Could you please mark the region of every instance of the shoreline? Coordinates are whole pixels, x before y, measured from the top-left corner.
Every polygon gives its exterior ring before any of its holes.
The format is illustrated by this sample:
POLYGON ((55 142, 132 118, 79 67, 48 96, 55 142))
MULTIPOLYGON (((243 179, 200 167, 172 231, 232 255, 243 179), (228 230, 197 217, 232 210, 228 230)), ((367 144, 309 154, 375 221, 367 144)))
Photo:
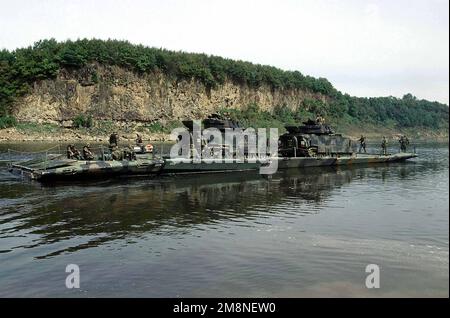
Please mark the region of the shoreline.
MULTIPOLYGON (((13 128, 0 129, 0 143, 18 143, 25 142, 23 143, 32 142, 75 142, 79 141, 100 142, 108 142, 110 134, 101 134, 82 130, 65 128, 60 129, 54 132, 42 132, 22 131, 13 127, 13 128)), ((160 133, 130 132, 117 130, 122 141, 134 142, 136 137, 136 133, 139 133, 144 141, 162 142, 171 141, 170 134, 160 133)))
MULTIPOLYGON (((83 129, 60 128, 53 131, 42 129, 37 131, 29 130, 20 130, 13 127, 9 128, 0 129, 0 143, 43 142, 75 142, 79 141, 100 142, 107 142, 109 139, 109 134, 83 129)), ((347 129, 342 129, 342 134, 356 140, 363 134, 366 138, 368 142, 376 142, 385 136, 390 140, 397 140, 400 134, 405 134, 415 141, 449 142, 449 138, 448 133, 444 133, 417 131, 413 130, 407 131, 400 131, 389 129, 380 129, 376 132, 370 129, 365 132, 360 129, 351 130, 347 129)), ((174 141, 168 133, 155 133, 136 131, 124 131, 117 128, 121 140, 127 142, 134 142, 137 132, 141 135, 143 140, 154 142, 167 142, 174 141)), ((340 133, 338 129, 337 133, 340 133)))

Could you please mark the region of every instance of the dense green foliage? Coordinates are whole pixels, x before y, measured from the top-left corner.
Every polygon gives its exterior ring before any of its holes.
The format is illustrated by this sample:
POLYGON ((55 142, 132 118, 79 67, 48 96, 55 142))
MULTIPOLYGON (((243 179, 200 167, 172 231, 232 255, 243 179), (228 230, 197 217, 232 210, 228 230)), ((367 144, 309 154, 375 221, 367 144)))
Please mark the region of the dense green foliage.
POLYGON ((324 102, 314 99, 305 99, 301 105, 295 109, 277 105, 272 113, 260 110, 257 104, 252 104, 241 110, 233 109, 222 109, 221 113, 227 112, 233 119, 239 121, 246 127, 275 127, 282 128, 286 125, 300 123, 309 118, 314 119, 317 114, 322 114, 330 124, 369 124, 375 126, 384 126, 388 128, 409 128, 418 127, 434 130, 443 130, 448 131, 448 121, 449 111, 448 106, 439 103, 422 100, 417 100, 409 94, 400 99, 391 97, 381 98, 358 98, 345 95, 330 102, 324 102))
POLYGON ((410 94, 403 95, 403 98, 387 97, 362 98, 339 94, 328 106, 324 108, 332 118, 340 118, 345 117, 351 120, 378 125, 388 125, 400 128, 423 127, 435 130, 448 129, 449 106, 438 102, 432 102, 425 100, 420 100, 410 94))
MULTIPOLYGON (((342 94, 334 88, 328 80, 306 76, 297 71, 284 71, 273 67, 254 64, 242 61, 236 61, 215 56, 177 52, 131 44, 125 41, 107 40, 84 40, 59 42, 52 39, 40 41, 29 47, 18 49, 12 52, 4 50, 0 51, 0 116, 9 114, 14 100, 25 93, 33 82, 43 79, 54 78, 61 68, 79 68, 94 62, 110 65, 117 65, 139 73, 163 72, 175 79, 185 79, 194 78, 204 83, 208 88, 212 88, 228 79, 237 84, 257 87, 263 84, 269 85, 274 89, 299 89, 316 93, 324 97, 323 101, 318 99, 305 100, 304 105, 298 105, 298 111, 291 111, 280 105, 273 116, 289 120, 298 120, 298 113, 313 114, 321 113, 328 118, 345 118, 349 120, 379 124, 393 123, 400 128, 405 127, 448 128, 448 105, 417 99, 410 94, 405 95, 402 99, 392 97, 360 98, 342 94)), ((259 117, 263 118, 269 115, 261 113, 259 117)), ((94 82, 99 81, 95 77, 94 82)))
POLYGON ((12 127, 16 125, 17 124, 15 118, 11 116, 2 116, 4 117, 0 117, 0 129, 2 129, 12 127))
POLYGON ((293 125, 301 122, 308 118, 314 118, 315 114, 304 110, 304 108, 300 107, 296 110, 290 110, 289 108, 280 106, 275 108, 273 114, 267 111, 261 110, 258 104, 249 104, 245 109, 223 108, 218 113, 222 115, 225 115, 238 122, 242 127, 265 128, 278 128, 283 130, 286 125, 293 125))
POLYGON ((82 114, 80 114, 73 119, 73 126, 76 128, 88 128, 92 127, 93 123, 93 119, 92 116, 86 116, 82 114))

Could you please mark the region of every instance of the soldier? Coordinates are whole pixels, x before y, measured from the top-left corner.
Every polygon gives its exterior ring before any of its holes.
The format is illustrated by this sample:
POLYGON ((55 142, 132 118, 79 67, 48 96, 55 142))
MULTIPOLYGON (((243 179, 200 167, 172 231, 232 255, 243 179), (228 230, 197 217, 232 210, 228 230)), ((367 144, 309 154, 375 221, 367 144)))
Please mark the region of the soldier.
POLYGON ((74 145, 70 144, 67 148, 67 158, 70 159, 75 159, 80 160, 81 158, 80 152, 78 151, 74 145))
POLYGON ((404 135, 405 145, 405 153, 406 151, 407 146, 409 146, 410 142, 406 135, 404 135))
POLYGON ((74 159, 74 152, 72 150, 73 145, 69 144, 67 147, 67 159, 74 159))
POLYGON ((142 136, 141 135, 137 133, 136 136, 136 137, 135 141, 137 146, 141 148, 140 149, 141 153, 144 153, 145 152, 145 148, 143 142, 142 136))
POLYGON ((406 152, 407 148, 407 145, 409 145, 409 141, 407 137, 404 135, 402 136, 401 136, 399 140, 400 146, 401 153, 402 152, 406 152))
POLYGON ((361 153, 361 150, 364 150, 364 153, 366 153, 366 143, 365 138, 362 134, 360 138, 358 141, 360 142, 360 146, 358 152, 361 153))
POLYGON ((93 160, 94 160, 94 156, 90 148, 90 144, 88 144, 84 146, 82 152, 83 150, 83 155, 84 159, 88 161, 93 160))
POLYGON ((142 137, 141 135, 137 133, 136 136, 136 145, 141 146, 142 146, 143 142, 142 137))
POLYGON ((77 160, 81 160, 82 158, 81 159, 81 154, 79 150, 74 146, 72 148, 73 153, 74 151, 74 156, 77 160))
POLYGON ((400 152, 403 152, 404 150, 404 140, 403 136, 400 136, 398 142, 399 140, 400 148, 400 152))
POLYGON ((110 148, 112 148, 114 146, 118 146, 118 143, 119 137, 117 132, 114 132, 114 133, 110 135, 109 142, 110 148))
POLYGON ((316 122, 318 125, 322 125, 324 123, 324 119, 319 113, 316 118, 316 122))
POLYGON ((112 147, 111 145, 111 156, 113 160, 122 160, 123 158, 123 152, 118 149, 118 147, 113 145, 112 147))
POLYGON ((383 136, 382 143, 381 142, 382 153, 383 155, 387 155, 387 140, 385 136, 383 136))

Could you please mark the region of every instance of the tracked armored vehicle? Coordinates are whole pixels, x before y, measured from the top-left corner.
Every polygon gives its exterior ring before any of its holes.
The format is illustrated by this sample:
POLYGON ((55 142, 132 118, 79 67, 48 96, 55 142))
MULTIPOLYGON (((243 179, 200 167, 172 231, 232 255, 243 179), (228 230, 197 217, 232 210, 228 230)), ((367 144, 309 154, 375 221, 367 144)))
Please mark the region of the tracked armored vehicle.
MULTIPOLYGON (((177 173, 200 173, 223 172, 256 170, 263 166, 269 165, 270 159, 247 160, 245 159, 239 162, 234 159, 235 153, 232 153, 228 146, 223 143, 214 145, 208 144, 207 150, 205 147, 205 140, 197 140, 201 146, 202 158, 198 161, 193 160, 193 158, 175 158, 165 157, 162 173, 172 174, 177 173), (213 148, 220 157, 216 158, 204 158, 205 151, 211 151, 213 148), (224 159, 226 154, 227 159, 224 159)), ((225 130, 231 128, 231 129, 242 128, 239 123, 228 118, 222 117, 216 113, 201 121, 202 129, 216 128, 220 131, 224 141, 225 130)), ((194 123, 191 119, 182 122, 189 132, 191 148, 193 145, 193 140, 197 137, 193 135, 194 123)), ((244 146, 244 155, 247 154, 246 144, 244 146)), ((196 151, 193 149, 192 154, 196 151)))
POLYGON ((350 155, 356 152, 357 147, 354 141, 339 134, 337 134, 327 125, 318 124, 312 120, 308 120, 299 126, 287 126, 285 127, 288 132, 279 137, 279 153, 284 157, 319 157, 327 155, 350 155))
POLYGON ((348 165, 355 164, 366 164, 403 161, 408 159, 418 157, 415 153, 377 154, 363 154, 357 153, 357 143, 353 140, 340 134, 336 134, 329 126, 311 120, 309 120, 298 126, 286 126, 287 133, 280 136, 279 141, 279 157, 274 160, 278 160, 278 169, 320 166, 348 165))

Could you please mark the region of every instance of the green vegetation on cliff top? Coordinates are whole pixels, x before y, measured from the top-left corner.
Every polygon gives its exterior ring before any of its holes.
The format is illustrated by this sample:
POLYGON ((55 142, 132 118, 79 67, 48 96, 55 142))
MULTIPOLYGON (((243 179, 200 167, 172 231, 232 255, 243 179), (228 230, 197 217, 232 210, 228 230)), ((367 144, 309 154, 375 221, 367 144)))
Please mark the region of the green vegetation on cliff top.
MULTIPOLYGON (((448 132, 449 107, 445 104, 418 99, 408 93, 402 98, 386 97, 363 98, 350 96, 337 91, 328 80, 304 75, 297 71, 284 71, 274 67, 254 64, 242 61, 236 61, 215 56, 177 52, 131 44, 125 41, 109 40, 83 40, 59 42, 52 39, 37 42, 32 46, 11 51, 4 50, 0 51, 0 116, 4 117, 10 114, 15 100, 28 92, 31 84, 38 80, 55 78, 61 68, 80 68, 92 62, 108 65, 117 65, 138 73, 162 72, 176 79, 189 79, 194 78, 205 84, 207 88, 213 88, 229 80, 237 84, 255 87, 265 84, 275 89, 297 89, 311 92, 326 97, 321 99, 306 99, 294 112, 281 105, 276 105, 275 112, 271 117, 280 122, 300 119, 300 115, 322 114, 333 121, 351 123, 356 122, 379 126, 388 126, 401 129, 415 127, 448 132)), ((267 114, 250 109, 249 113, 256 116, 253 121, 267 121, 267 114)))

